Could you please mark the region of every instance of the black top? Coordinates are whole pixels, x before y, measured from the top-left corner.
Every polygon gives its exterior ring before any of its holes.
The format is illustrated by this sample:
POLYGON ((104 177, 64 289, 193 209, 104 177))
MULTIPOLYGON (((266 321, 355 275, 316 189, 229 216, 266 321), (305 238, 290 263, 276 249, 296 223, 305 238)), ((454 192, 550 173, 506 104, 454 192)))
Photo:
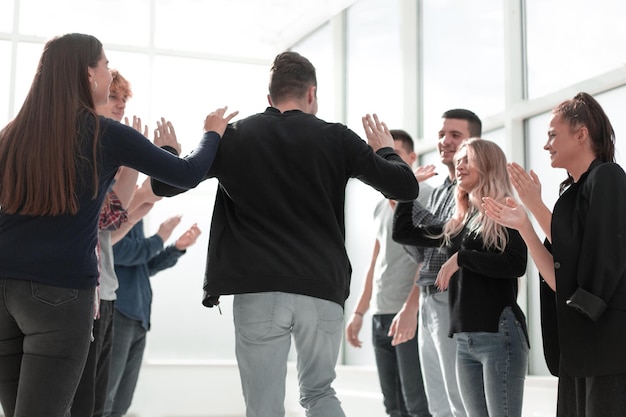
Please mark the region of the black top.
POLYGON ((179 186, 192 187, 198 184, 212 162, 220 139, 216 132, 207 133, 191 156, 182 160, 155 146, 139 132, 113 120, 100 117, 100 136, 98 152, 99 184, 97 197, 93 198, 93 188, 92 161, 94 118, 90 115, 79 118, 81 137, 81 154, 85 160, 78 164, 77 173, 78 183, 76 192, 79 202, 79 212, 75 215, 43 216, 28 216, 0 213, 0 277, 36 281, 44 284, 69 288, 88 288, 97 286, 98 270, 96 251, 99 213, 110 185, 119 167, 125 165, 179 186))
MULTIPOLYGON (((582 377, 604 375, 626 374, 626 361, 624 357, 626 350, 626 175, 620 166, 614 163, 605 163, 595 160, 584 174, 561 195, 554 207, 551 225, 552 247, 556 278, 556 309, 562 364, 571 376, 582 377)), ((555 300, 546 297, 541 300, 546 303, 555 300)), ((558 329, 548 329, 554 333, 558 329)))
MULTIPOLYGON (((498 332, 499 319, 505 307, 510 306, 526 332, 524 315, 516 301, 518 292, 518 278, 525 273, 527 262, 527 247, 517 230, 508 229, 508 242, 503 252, 485 247, 481 236, 475 233, 470 233, 465 229, 453 239, 450 246, 440 249, 448 252, 449 256, 457 252, 459 269, 450 280, 448 289, 450 306, 450 335, 461 332, 498 332)), ((442 234, 443 224, 427 226, 414 225, 412 219, 412 203, 397 204, 394 219, 393 239, 400 243, 421 246, 436 247, 441 245, 442 238, 434 237, 442 234)))
MULTIPOLYGON (((264 112, 236 122, 226 131, 214 163, 206 178, 217 177, 219 182, 211 226, 204 288, 208 295, 277 291, 307 295, 343 304, 349 293, 351 268, 344 244, 344 210, 345 188, 349 178, 357 178, 382 192, 386 197, 410 202, 418 195, 418 186, 412 171, 391 148, 382 148, 376 153, 357 135, 342 124, 330 123, 296 110, 283 113, 271 107, 264 112)), ((173 195, 183 191, 153 181, 153 189, 157 195, 173 195)))

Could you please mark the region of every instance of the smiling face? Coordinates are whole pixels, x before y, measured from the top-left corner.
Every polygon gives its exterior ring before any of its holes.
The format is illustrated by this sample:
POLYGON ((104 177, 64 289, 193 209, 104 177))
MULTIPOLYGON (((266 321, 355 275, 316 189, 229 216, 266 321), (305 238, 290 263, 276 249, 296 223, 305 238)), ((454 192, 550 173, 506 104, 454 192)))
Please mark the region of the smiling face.
POLYGON ((457 181, 457 186, 468 193, 469 193, 478 185, 480 176, 480 171, 478 170, 472 149, 466 146, 462 146, 454 157, 455 165, 455 173, 457 181))
POLYGON ((563 168, 568 169, 572 162, 578 159, 578 156, 581 150, 577 138, 581 128, 574 128, 565 120, 559 115, 552 115, 549 126, 548 135, 548 139, 544 147, 550 154, 551 166, 555 168, 563 168))
POLYGON ((103 116, 113 119, 117 121, 122 121, 125 111, 126 103, 129 97, 116 90, 112 90, 109 95, 108 103, 96 107, 97 113, 103 116))
POLYGON ((439 132, 439 137, 437 145, 441 160, 441 162, 449 167, 453 167, 454 163, 453 159, 458 147, 462 141, 471 137, 468 121, 460 119, 453 119, 443 118, 443 125, 439 132))

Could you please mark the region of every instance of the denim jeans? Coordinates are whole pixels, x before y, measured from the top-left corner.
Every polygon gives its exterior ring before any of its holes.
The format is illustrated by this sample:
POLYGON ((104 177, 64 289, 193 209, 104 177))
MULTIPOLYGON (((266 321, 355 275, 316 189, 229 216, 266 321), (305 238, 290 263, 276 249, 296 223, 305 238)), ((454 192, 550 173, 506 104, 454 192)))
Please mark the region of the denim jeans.
POLYGON ((423 383, 418 351, 417 335, 412 339, 397 346, 391 346, 392 337, 388 335, 395 314, 378 314, 372 316, 372 338, 378 373, 386 412, 392 417, 430 417, 426 395, 423 383))
POLYGON ((418 323, 418 341, 420 361, 424 383, 428 399, 430 413, 435 417, 465 417, 466 415, 459 389, 456 371, 456 342, 448 336, 450 325, 448 292, 428 293, 421 287, 420 296, 420 313, 418 323))
POLYGON ((510 307, 506 307, 500 317, 498 333, 478 332, 459 333, 455 335, 458 347, 457 358, 457 371, 460 383, 463 401, 469 417, 521 417, 522 409, 524 382, 527 371, 528 361, 528 345, 521 325, 517 320, 510 307))
POLYGON ((292 335, 294 340, 297 354, 297 367, 300 391, 300 402, 308 417, 346 417, 331 385, 336 376, 335 367, 343 334, 343 310, 340 304, 308 296, 278 292, 267 293, 240 294, 234 295, 233 308, 235 331, 236 353, 246 408, 246 417, 284 417, 285 380, 287 371, 287 361, 292 335))
POLYGON ((146 342, 147 330, 143 328, 140 321, 133 320, 120 313, 116 310, 114 314, 113 335, 113 344, 111 354, 108 395, 106 400, 104 413, 104 417, 120 417, 126 414, 130 407, 137 383, 143 358, 146 342))
POLYGON ((63 417, 69 415, 69 409, 82 373, 91 340, 94 310, 94 289, 74 289, 51 286, 25 280, 0 279, 0 400, 6 417, 63 417))
POLYGON ((94 321, 93 334, 94 339, 90 346, 86 364, 71 407, 71 415, 79 417, 85 416, 102 417, 108 388, 109 368, 113 334, 112 333, 114 306, 114 301, 106 300, 101 300, 98 319, 94 321))

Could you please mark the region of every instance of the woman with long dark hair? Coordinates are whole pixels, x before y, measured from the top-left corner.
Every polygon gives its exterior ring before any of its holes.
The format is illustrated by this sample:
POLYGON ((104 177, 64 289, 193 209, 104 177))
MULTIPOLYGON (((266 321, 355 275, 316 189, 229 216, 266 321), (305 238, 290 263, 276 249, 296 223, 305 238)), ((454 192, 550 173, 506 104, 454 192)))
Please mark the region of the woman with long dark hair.
MULTIPOLYGON (((227 124, 237 113, 225 115, 225 107, 210 114, 205 121, 205 134, 194 152, 186 158, 179 158, 157 147, 132 128, 97 115, 94 107, 108 100, 111 77, 102 45, 94 36, 80 34, 69 34, 52 39, 45 45, 31 88, 19 113, 0 133, 0 398, 5 416, 62 417, 67 414, 86 359, 94 316, 94 297, 98 276, 98 268, 96 251, 98 218, 106 193, 119 167, 125 165, 173 185, 188 188, 196 186, 212 164, 218 144, 227 124)), ((174 137, 167 137, 168 142, 158 144, 179 147, 174 137)))

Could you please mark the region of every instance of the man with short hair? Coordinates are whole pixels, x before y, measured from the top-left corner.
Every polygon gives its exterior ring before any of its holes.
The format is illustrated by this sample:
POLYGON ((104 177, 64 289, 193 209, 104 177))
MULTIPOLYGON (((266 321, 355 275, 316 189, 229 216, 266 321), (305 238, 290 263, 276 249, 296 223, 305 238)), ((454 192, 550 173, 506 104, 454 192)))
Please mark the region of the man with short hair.
MULTIPOLYGON (((417 282, 420 294, 419 299, 418 344, 423 377, 431 414, 435 417, 463 417, 467 415, 464 408, 459 390, 459 382, 456 376, 456 342, 449 337, 450 317, 447 291, 441 292, 434 284, 440 268, 447 259, 447 253, 436 248, 420 248, 423 258, 423 265, 419 271, 417 282)), ((466 139, 473 137, 480 137, 482 130, 482 121, 472 112, 465 109, 451 109, 442 115, 443 125, 439 132, 438 149, 441 161, 448 169, 448 175, 442 184, 434 189, 425 208, 416 200, 413 207, 413 224, 442 224, 453 215, 455 206, 455 169, 453 158, 459 145, 466 139)), ((405 246, 410 253, 415 254, 416 247, 405 246)))
MULTIPOLYGON (((393 217, 395 201, 383 199, 375 206, 374 219, 376 226, 376 237, 373 254, 360 297, 346 328, 346 339, 352 346, 361 347, 363 343, 357 338, 363 323, 363 316, 372 305, 372 341, 385 410, 390 417, 430 417, 427 400, 423 384, 417 341, 418 297, 409 297, 415 284, 416 273, 419 266, 418 262, 410 257, 399 243, 392 240, 393 217), (404 329, 398 328, 397 323, 404 318, 403 322, 411 322, 404 329), (407 337, 403 343, 393 343, 400 337, 407 337)), ((398 154, 409 166, 413 166, 417 159, 412 138, 406 131, 393 128, 390 132, 394 140, 394 148, 398 154)), ((419 202, 426 204, 433 188, 426 184, 420 184, 419 202)))
MULTIPOLYGON (((349 292, 351 268, 345 247, 345 189, 349 178, 357 178, 383 193, 388 198, 409 202, 417 197, 419 188, 412 171, 393 150, 393 140, 386 127, 377 117, 365 116, 363 120, 369 145, 343 124, 326 122, 317 118, 317 85, 315 69, 309 60, 295 52, 283 52, 276 57, 272 66, 268 97, 270 105, 265 111, 236 122, 226 130, 207 178, 217 177, 219 183, 211 227, 205 283, 205 305, 214 305, 219 295, 234 294, 233 311, 236 336, 236 354, 248 417, 284 416, 285 381, 291 338, 295 341, 301 404, 309 417, 343 417, 344 413, 332 387, 343 331, 343 307, 349 292)), ((173 195, 183 191, 153 180, 153 189, 157 195, 173 195)))

